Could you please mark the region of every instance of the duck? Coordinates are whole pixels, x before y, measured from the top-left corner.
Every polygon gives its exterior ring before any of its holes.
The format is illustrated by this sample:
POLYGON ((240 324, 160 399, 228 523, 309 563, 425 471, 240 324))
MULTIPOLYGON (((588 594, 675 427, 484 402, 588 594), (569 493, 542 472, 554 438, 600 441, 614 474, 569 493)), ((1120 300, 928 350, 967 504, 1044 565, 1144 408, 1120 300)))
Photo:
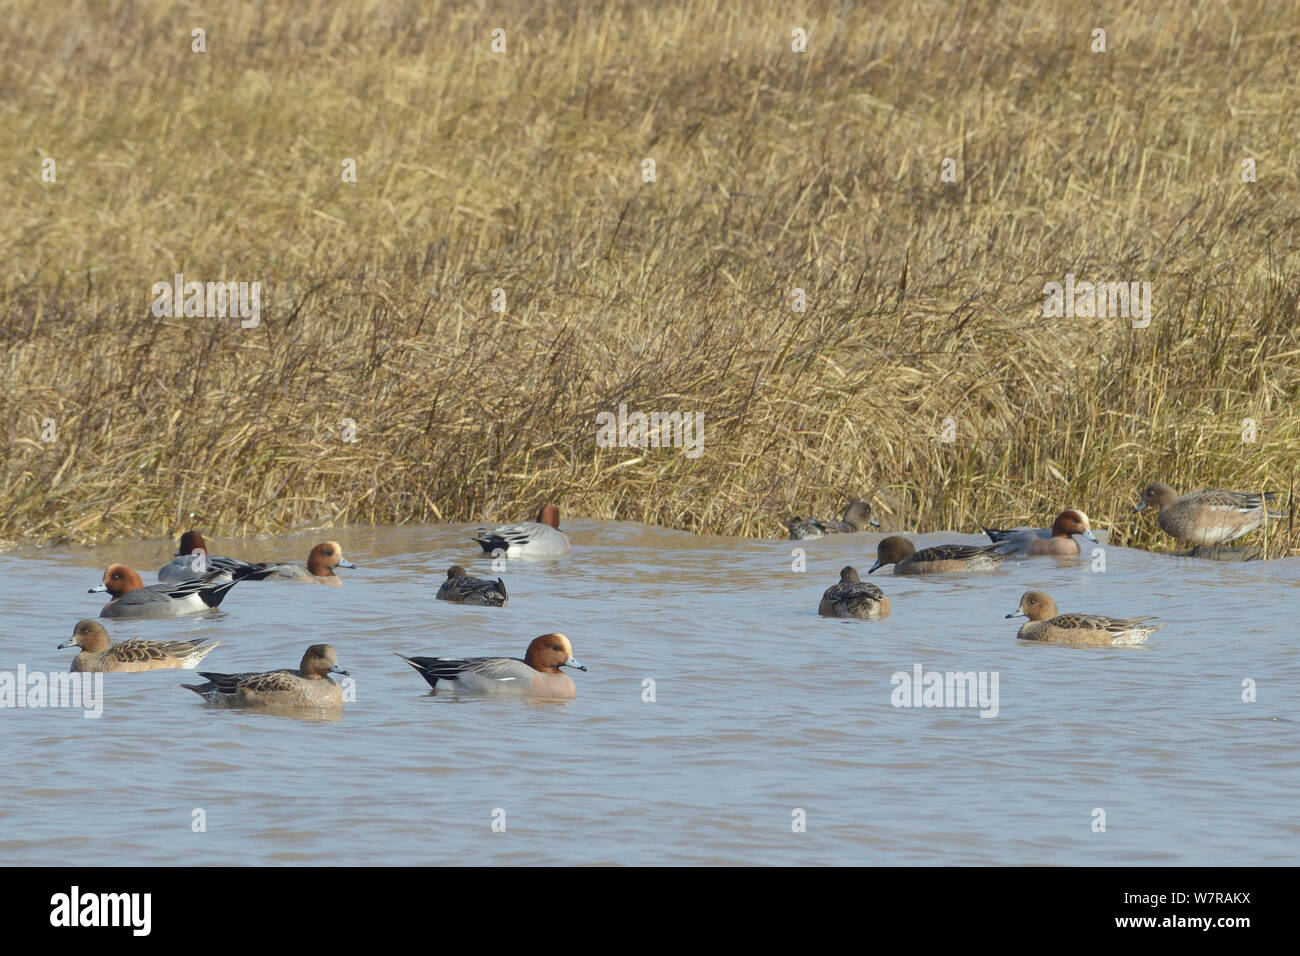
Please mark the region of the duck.
POLYGON ((1067 509, 1057 516, 1050 529, 1036 528, 992 529, 980 525, 981 529, 995 544, 1006 543, 1014 552, 1031 556, 1051 555, 1062 556, 1077 555, 1081 553, 1080 545, 1073 536, 1080 535, 1093 542, 1100 543, 1091 529, 1087 515, 1076 509, 1067 509))
POLYGON ((224 570, 233 572, 237 569, 252 567, 251 563, 228 557, 214 556, 208 553, 208 546, 202 535, 191 528, 182 534, 173 560, 158 570, 157 577, 160 582, 180 582, 216 570, 224 570))
POLYGON ((342 586, 342 581, 335 573, 334 568, 356 569, 357 565, 344 558, 341 546, 335 541, 327 541, 315 545, 309 553, 305 566, 296 564, 265 562, 248 565, 253 580, 282 579, 308 582, 337 587, 342 586))
POLYGON ((223 570, 233 573, 237 572, 246 580, 284 579, 318 583, 331 586, 341 586, 341 580, 333 570, 338 567, 354 569, 358 566, 343 558, 342 548, 337 541, 327 541, 316 545, 309 551, 306 566, 279 562, 250 562, 235 558, 210 556, 206 552, 206 543, 199 533, 191 530, 182 535, 178 557, 158 571, 159 581, 187 580, 205 572, 196 569, 207 567, 208 571, 223 570))
POLYGON ((296 671, 287 669, 266 672, 232 674, 199 672, 206 682, 199 684, 181 684, 199 695, 208 703, 218 706, 274 709, 341 708, 344 703, 342 687, 330 678, 330 673, 349 677, 349 672, 340 668, 335 648, 327 644, 315 644, 307 648, 296 671))
POLYGON ((555 504, 546 504, 539 511, 537 521, 478 529, 473 539, 480 545, 485 553, 492 554, 501 551, 511 558, 520 556, 537 557, 558 556, 570 551, 570 542, 566 535, 559 530, 560 514, 555 504))
POLYGON ((70 669, 74 672, 136 672, 166 669, 193 669, 209 653, 220 645, 220 640, 205 646, 206 639, 187 641, 162 641, 135 639, 112 643, 107 631, 97 620, 83 619, 74 624, 73 637, 59 645, 57 650, 75 646, 81 649, 74 659, 70 669))
POLYGON ((245 578, 243 572, 215 571, 177 583, 163 583, 145 586, 138 573, 124 564, 115 563, 106 570, 101 584, 88 589, 88 593, 108 592, 113 597, 100 612, 99 617, 121 619, 166 618, 206 612, 217 609, 233 586, 245 578))
POLYGON ((1020 626, 1016 637, 1021 640, 1049 643, 1094 646, 1126 646, 1142 644, 1156 631, 1165 626, 1152 616, 1128 618, 1113 618, 1102 615, 1082 613, 1059 614, 1055 601, 1043 591, 1031 590, 1023 593, 1017 612, 1005 615, 1007 619, 1023 616, 1029 618, 1028 622, 1020 626))
POLYGON ((819 604, 818 613, 823 616, 834 617, 849 617, 863 619, 879 619, 890 616, 890 607, 888 599, 877 585, 861 581, 857 570, 851 566, 846 566, 841 570, 839 583, 826 590, 819 604))
POLYGON ((504 607, 507 602, 506 586, 501 578, 494 580, 472 578, 465 569, 457 564, 447 569, 447 576, 436 595, 436 599, 454 603, 478 606, 504 607))
POLYGON ((1140 512, 1150 507, 1157 509, 1159 526, 1172 537, 1196 546, 1208 547, 1232 541, 1264 525, 1268 520, 1285 517, 1285 513, 1270 510, 1267 505, 1277 497, 1277 492, 1254 493, 1213 490, 1193 491, 1180 496, 1168 484, 1153 482, 1145 487, 1133 512, 1140 512))
POLYGON ((874 573, 879 567, 894 564, 894 574, 920 574, 996 570, 1011 553, 1000 544, 979 546, 956 544, 945 544, 918 550, 911 541, 900 536, 889 536, 877 544, 877 560, 868 573, 874 573))
POLYGON ((446 681, 458 692, 554 699, 571 699, 576 697, 576 687, 569 675, 562 672, 561 667, 588 670, 574 656, 569 638, 559 632, 538 636, 531 641, 522 659, 501 657, 455 658, 397 656, 417 671, 436 691, 439 680, 446 681))
POLYGON ((787 522, 791 540, 811 539, 819 538, 828 533, 853 533, 861 531, 868 527, 879 527, 880 523, 872 514, 872 509, 866 501, 854 500, 849 503, 844 512, 842 520, 838 521, 796 516, 787 522))

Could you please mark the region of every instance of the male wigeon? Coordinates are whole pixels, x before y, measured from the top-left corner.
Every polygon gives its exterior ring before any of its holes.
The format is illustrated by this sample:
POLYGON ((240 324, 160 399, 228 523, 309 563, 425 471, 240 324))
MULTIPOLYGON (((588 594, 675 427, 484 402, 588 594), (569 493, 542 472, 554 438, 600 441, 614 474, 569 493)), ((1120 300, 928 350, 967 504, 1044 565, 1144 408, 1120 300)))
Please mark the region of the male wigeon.
POLYGON ((828 533, 853 533, 861 531, 868 527, 879 527, 879 522, 872 514, 872 509, 866 501, 854 500, 847 505, 840 522, 832 519, 822 520, 810 517, 796 517, 787 522, 791 540, 819 538, 828 533))
POLYGON ((167 618, 214 610, 221 604, 229 590, 244 578, 242 572, 216 571, 174 584, 163 583, 145 586, 138 573, 129 567, 120 563, 111 565, 104 573, 102 584, 88 589, 88 593, 107 592, 113 597, 98 615, 105 618, 167 618))
POLYGON ((1031 556, 1048 555, 1077 555, 1081 553, 1081 548, 1073 536, 1078 534, 1094 542, 1098 541, 1090 526, 1088 516, 1079 510, 1067 509, 1057 516, 1050 529, 1033 528, 993 529, 980 526, 994 544, 1006 544, 1012 552, 1031 556))
POLYGON ((565 667, 588 670, 573 657, 570 640, 562 634, 552 633, 536 638, 531 642, 523 659, 509 658, 476 658, 462 659, 398 656, 418 671, 435 691, 439 680, 448 681, 457 691, 556 699, 567 699, 576 697, 576 688, 571 678, 559 669, 565 667))
POLYGON ((1270 511, 1266 505, 1278 496, 1276 492, 1259 493, 1204 490, 1190 492, 1180 497, 1169 485, 1154 481, 1142 491, 1135 512, 1151 507, 1157 508, 1159 525, 1165 532, 1178 539, 1199 546, 1211 546, 1232 541, 1265 524, 1268 519, 1285 517, 1285 513, 1270 511))
POLYGON ((58 650, 77 645, 81 650, 72 661, 71 672, 135 672, 165 669, 193 669, 210 652, 220 645, 220 640, 204 647, 206 639, 187 641, 161 641, 134 639, 113 643, 104 627, 95 620, 83 619, 74 626, 73 637, 59 645, 58 650))
POLYGON ((823 616, 836 617, 850 617, 864 619, 879 619, 889 616, 890 608, 888 599, 877 585, 861 581, 857 570, 851 566, 845 566, 840 573, 840 582, 826 590, 819 604, 818 613, 823 616))
POLYGON ((1102 615, 1079 613, 1059 614, 1055 601, 1044 592, 1032 590, 1023 593, 1018 612, 1006 615, 1007 619, 1022 616, 1030 619, 1018 629, 1017 638, 1022 640, 1052 643, 1097 646, 1121 646, 1141 644, 1164 623, 1143 623, 1155 620, 1152 616, 1129 618, 1112 618, 1102 615))
POLYGON ((209 555, 207 543, 200 533, 191 529, 183 533, 173 560, 159 569, 157 577, 160 582, 177 582, 191 579, 211 571, 226 570, 232 572, 238 568, 246 568, 251 567, 250 563, 238 559, 209 555))
POLYGON ((536 521, 517 524, 478 529, 473 539, 480 544, 484 552, 491 554, 498 550, 504 551, 509 557, 528 556, 546 557, 564 554, 570 550, 570 542, 566 535, 559 530, 559 509, 554 504, 546 504, 540 510, 536 521))
POLYGON ((485 606, 502 607, 507 604, 507 594, 503 580, 499 578, 495 580, 472 578, 464 568, 458 565, 454 565, 447 570, 447 576, 435 597, 439 600, 475 606, 485 606))
POLYGON ((311 549, 305 566, 278 562, 252 562, 226 557, 214 557, 206 554, 206 544, 198 532, 188 531, 182 536, 179 556, 159 571, 159 581, 187 580, 204 572, 196 572, 195 567, 207 567, 209 571, 224 570, 235 573, 247 580, 285 579, 319 583, 332 586, 341 586, 341 580, 334 572, 335 567, 356 568, 355 564, 343 558, 341 546, 335 540, 318 544, 311 549))
POLYGON ((180 685, 196 692, 209 703, 219 706, 277 709, 314 708, 342 708, 344 701, 342 688, 328 676, 332 673, 348 676, 348 671, 339 668, 336 650, 329 644, 315 644, 307 649, 297 670, 284 669, 270 672, 229 674, 200 672, 206 683, 180 685))
POLYGON ((872 573, 883 566, 894 564, 894 574, 921 574, 992 570, 998 568, 1009 555, 1002 545, 973 546, 958 544, 946 544, 917 550, 911 541, 900 536, 889 536, 877 544, 877 560, 868 573, 872 573))
POLYGON ((333 572, 336 567, 355 569, 357 565, 345 559, 339 542, 327 541, 314 546, 309 553, 305 566, 293 564, 263 563, 254 565, 260 577, 278 578, 317 583, 332 586, 341 586, 341 579, 333 572))

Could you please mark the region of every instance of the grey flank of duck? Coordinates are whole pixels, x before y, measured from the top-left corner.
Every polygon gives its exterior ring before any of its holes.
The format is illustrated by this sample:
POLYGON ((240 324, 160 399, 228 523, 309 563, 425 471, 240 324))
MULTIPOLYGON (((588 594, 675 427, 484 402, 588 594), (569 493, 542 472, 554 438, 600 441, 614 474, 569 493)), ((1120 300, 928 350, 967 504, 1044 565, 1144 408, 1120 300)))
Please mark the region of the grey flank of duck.
POLYGON ((840 582, 826 590, 819 604, 818 613, 823 616, 868 619, 879 619, 889 616, 890 610, 889 601, 880 588, 871 583, 862 582, 856 569, 851 566, 845 566, 840 573, 840 582))
POLYGON ((454 565, 447 570, 447 576, 436 595, 437 599, 465 605, 480 606, 503 607, 507 602, 507 593, 503 580, 499 578, 495 580, 472 578, 462 566, 454 565))
POLYGON ((328 676, 332 673, 348 676, 348 672, 339 668, 336 650, 328 644, 316 644, 307 649, 297 670, 284 670, 230 674, 200 672, 206 683, 180 685, 195 692, 215 706, 278 709, 319 708, 342 708, 344 701, 341 687, 328 676))
POLYGON ((918 550, 911 541, 900 536, 889 536, 877 544, 877 560, 868 573, 872 573, 883 566, 894 564, 894 574, 924 574, 996 570, 1010 554, 1010 549, 998 544, 978 546, 958 544, 945 544, 918 550))
POLYGON ((1023 616, 1030 619, 1018 629, 1017 636, 1020 640, 1080 646, 1126 646, 1142 644, 1156 631, 1166 625, 1154 622, 1154 617, 1114 618, 1103 615, 1080 613, 1059 614, 1055 601, 1043 591, 1030 590, 1023 594, 1017 612, 1005 615, 1007 619, 1023 616))
POLYGON ((842 520, 838 521, 831 519, 823 520, 810 517, 796 517, 787 522, 791 540, 819 538, 828 533, 856 533, 869 527, 879 527, 879 521, 873 516, 871 506, 865 501, 856 500, 849 503, 844 512, 842 520))
POLYGON ((1181 496, 1165 483, 1153 482, 1141 492, 1141 499, 1134 509, 1135 513, 1152 507, 1158 510, 1158 521, 1161 529, 1176 539, 1198 546, 1213 546, 1234 540, 1264 525, 1267 520, 1285 517, 1285 513, 1271 511, 1267 505, 1277 497, 1277 492, 1258 493, 1211 490, 1193 491, 1181 496))
POLYGON ((105 628, 97 620, 83 619, 75 624, 72 638, 59 645, 58 649, 76 646, 81 649, 74 659, 70 669, 74 672, 136 672, 169 669, 193 669, 210 652, 220 645, 219 641, 203 647, 206 639, 187 641, 162 641, 131 639, 113 644, 105 628))

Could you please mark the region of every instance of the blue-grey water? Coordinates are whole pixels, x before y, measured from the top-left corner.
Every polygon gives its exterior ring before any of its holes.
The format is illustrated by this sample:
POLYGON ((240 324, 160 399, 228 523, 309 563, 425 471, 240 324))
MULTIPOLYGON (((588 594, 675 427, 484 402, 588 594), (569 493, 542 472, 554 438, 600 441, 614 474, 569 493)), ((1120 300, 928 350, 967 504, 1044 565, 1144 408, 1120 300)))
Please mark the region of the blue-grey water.
MULTIPOLYGON (((106 622, 114 637, 221 639, 201 669, 227 672, 295 667, 307 644, 331 642, 355 680, 355 699, 335 723, 210 708, 180 685, 192 671, 106 675, 103 716, 90 720, 73 708, 0 708, 0 736, 9 776, 0 810, 0 855, 9 864, 1227 864, 1296 863, 1300 854, 1297 622, 1300 618, 1300 559, 1226 565, 1106 547, 1105 566, 1040 558, 1011 561, 999 573, 931 579, 874 574, 893 604, 883 622, 821 619, 817 600, 847 562, 868 569, 879 533, 802 542, 704 537, 626 523, 568 523, 574 550, 562 560, 508 564, 508 608, 466 608, 433 600, 449 563, 492 574, 461 526, 335 529, 267 539, 210 540, 213 554, 302 561, 312 543, 335 538, 358 566, 337 589, 293 582, 240 582, 216 614, 165 621, 106 622), (563 631, 589 672, 573 673, 579 696, 561 705, 436 693, 393 654, 520 656, 534 635, 563 631), (1011 613, 1026 588, 1046 589, 1064 611, 1159 615, 1168 625, 1141 648, 1084 649, 1018 644, 1011 613), (997 716, 981 718, 979 707, 895 708, 892 676, 915 669, 997 674, 997 716), (796 546, 806 551, 806 571, 792 570, 796 546)), ((0 672, 67 670, 76 649, 57 650, 79 618, 96 616, 106 596, 86 593, 114 560, 136 567, 150 584, 175 543, 149 540, 90 549, 21 549, 0 555, 0 672)), ((919 542, 976 541, 974 535, 928 534, 919 542)))

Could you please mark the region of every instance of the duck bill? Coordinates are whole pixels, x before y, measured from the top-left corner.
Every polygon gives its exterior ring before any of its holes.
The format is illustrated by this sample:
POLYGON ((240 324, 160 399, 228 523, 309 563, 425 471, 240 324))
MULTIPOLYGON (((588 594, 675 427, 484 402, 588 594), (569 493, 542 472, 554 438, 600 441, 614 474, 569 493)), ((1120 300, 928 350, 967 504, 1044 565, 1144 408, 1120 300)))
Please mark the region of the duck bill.
POLYGON ((1146 501, 1140 501, 1133 509, 1134 512, 1140 512, 1146 509, 1147 505, 1146 501))
POLYGON ((878 569, 883 566, 884 562, 878 559, 873 566, 869 569, 867 573, 870 574, 878 569))
POLYGON ((567 667, 571 667, 585 672, 587 671, 587 667, 581 664, 576 658, 571 656, 562 666, 567 667))
POLYGON ((872 527, 878 528, 880 527, 880 523, 878 519, 874 517, 872 517, 869 522, 872 527))
POLYGON ((89 588, 87 593, 94 593, 107 592, 107 585, 100 583, 102 584, 89 588))
POLYGON ((76 644, 75 637, 74 639, 70 639, 58 645, 56 649, 63 649, 74 646, 76 644))
POLYGON ((336 665, 330 668, 330 673, 338 674, 344 676, 350 676, 349 672, 336 665))
POLYGON ((1096 543, 1100 543, 1094 533, 1090 530, 1083 532, 1084 537, 1096 543))
POLYGON ((1017 612, 1006 614, 1004 619, 1008 619, 1020 617, 1028 617, 1025 613, 1021 611, 1017 611, 1017 612))
POLYGON ((340 560, 338 566, 349 569, 355 569, 357 565, 349 561, 345 560, 340 560))

